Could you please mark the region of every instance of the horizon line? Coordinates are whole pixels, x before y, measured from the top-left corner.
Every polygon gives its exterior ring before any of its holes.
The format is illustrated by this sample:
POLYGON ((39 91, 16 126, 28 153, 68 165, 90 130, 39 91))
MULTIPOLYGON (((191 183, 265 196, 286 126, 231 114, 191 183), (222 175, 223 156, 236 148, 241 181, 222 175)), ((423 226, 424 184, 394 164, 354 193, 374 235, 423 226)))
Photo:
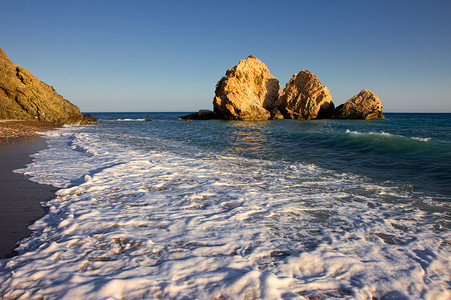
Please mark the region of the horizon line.
MULTIPOLYGON (((198 110, 196 111, 82 111, 83 114, 102 113, 194 113, 200 111, 198 110)), ((447 112, 412 112, 392 111, 393 112, 387 111, 389 112, 381 112, 384 114, 413 114, 451 114, 451 111, 447 112)))

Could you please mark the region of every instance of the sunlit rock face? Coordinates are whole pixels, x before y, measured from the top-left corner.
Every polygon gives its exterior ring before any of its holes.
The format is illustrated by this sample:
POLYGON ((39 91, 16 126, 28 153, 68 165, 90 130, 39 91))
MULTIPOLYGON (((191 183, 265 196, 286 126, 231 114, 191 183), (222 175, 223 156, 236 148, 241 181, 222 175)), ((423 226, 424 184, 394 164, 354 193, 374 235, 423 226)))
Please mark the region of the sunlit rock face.
POLYGON ((218 118, 226 119, 245 120, 266 120, 271 118, 271 111, 274 109, 280 87, 279 82, 276 77, 271 75, 266 65, 252 55, 245 60, 241 60, 238 65, 226 71, 226 76, 221 79, 216 85, 215 96, 213 103, 214 111, 218 118))
POLYGON ((322 85, 318 78, 313 74, 306 70, 302 70, 298 74, 294 74, 286 84, 277 101, 276 106, 285 119, 303 119, 307 120, 321 118, 329 118, 332 116, 334 109, 334 105, 329 91, 327 87, 322 85))
POLYGON ((56 92, 53 87, 46 84, 35 77, 27 70, 19 65, 13 64, 3 50, 0 48, 0 119, 10 119, 33 120, 44 122, 49 122, 59 124, 87 124, 96 123, 96 119, 89 115, 83 116, 78 107, 69 102, 56 92))
POLYGON ((341 105, 336 108, 333 118, 338 119, 367 119, 384 118, 384 115, 382 113, 383 107, 381 102, 376 94, 368 90, 364 89, 347 101, 346 103, 341 105))

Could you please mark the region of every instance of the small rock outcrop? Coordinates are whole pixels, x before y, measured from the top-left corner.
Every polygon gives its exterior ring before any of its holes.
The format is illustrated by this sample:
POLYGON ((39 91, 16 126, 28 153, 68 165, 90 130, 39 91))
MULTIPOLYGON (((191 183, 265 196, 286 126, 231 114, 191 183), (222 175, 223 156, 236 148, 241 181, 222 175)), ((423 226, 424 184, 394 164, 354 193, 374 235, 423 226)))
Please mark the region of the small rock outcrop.
POLYGON ((196 113, 195 113, 180 117, 180 119, 187 120, 207 120, 216 119, 217 117, 215 113, 213 111, 209 110, 200 110, 196 113))
POLYGON ((274 109, 280 87, 279 82, 276 77, 271 75, 266 65, 252 55, 245 60, 241 60, 238 65, 228 70, 225 76, 216 84, 215 97, 213 102, 214 112, 218 118, 236 120, 266 120, 271 118, 271 111, 274 109))
POLYGON ((318 78, 313 74, 306 70, 302 70, 298 74, 294 74, 286 84, 277 101, 276 106, 285 119, 305 119, 303 120, 318 119, 331 118, 334 112, 334 105, 329 91, 327 87, 322 85, 318 78))
POLYGON ((370 91, 364 89, 358 94, 354 96, 345 103, 337 107, 334 113, 333 118, 338 119, 367 119, 384 118, 384 115, 382 113, 383 107, 377 95, 370 91))
POLYGON ((35 77, 27 70, 19 65, 13 64, 3 50, 0 48, 0 119, 10 119, 33 120, 58 124, 92 124, 98 122, 95 118, 89 115, 83 116, 78 107, 69 102, 56 92, 53 87, 46 84, 35 77))

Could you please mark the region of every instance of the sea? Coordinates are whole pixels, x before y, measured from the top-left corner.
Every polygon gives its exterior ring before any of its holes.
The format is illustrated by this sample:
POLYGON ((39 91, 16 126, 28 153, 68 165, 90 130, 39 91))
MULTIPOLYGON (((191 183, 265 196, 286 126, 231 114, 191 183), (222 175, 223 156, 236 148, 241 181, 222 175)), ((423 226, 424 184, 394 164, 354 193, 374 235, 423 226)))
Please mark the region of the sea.
POLYGON ((386 113, 386 119, 362 120, 183 121, 178 118, 189 113, 93 113, 100 122, 90 126, 68 126, 42 134, 49 147, 33 155, 33 162, 17 172, 29 176, 30 180, 59 188, 54 199, 43 204, 50 211, 30 226, 34 233, 18 243, 18 256, 0 260, 0 296, 6 299, 451 299, 451 114, 416 114, 386 113))

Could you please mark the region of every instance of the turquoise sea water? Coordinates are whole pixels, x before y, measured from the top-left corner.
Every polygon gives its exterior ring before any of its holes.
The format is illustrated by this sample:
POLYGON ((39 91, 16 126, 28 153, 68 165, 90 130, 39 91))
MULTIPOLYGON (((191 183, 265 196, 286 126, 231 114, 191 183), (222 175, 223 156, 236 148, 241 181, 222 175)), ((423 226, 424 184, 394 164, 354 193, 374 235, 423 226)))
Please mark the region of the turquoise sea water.
POLYGON ((17 249, 20 255, 0 262, 0 295, 6 299, 29 298, 74 299, 432 299, 451 299, 451 114, 387 114, 385 119, 366 121, 351 120, 197 121, 184 121, 177 118, 189 113, 94 113, 100 122, 93 126, 68 126, 44 134, 49 147, 34 155, 34 162, 18 172, 29 175, 31 180, 57 187, 56 198, 46 203, 50 212, 32 225, 33 235, 22 241, 17 249))
MULTIPOLYGON (((100 119, 100 127, 107 131, 122 130, 128 138, 124 142, 154 149, 173 146, 173 150, 188 155, 205 155, 209 153, 231 154, 249 158, 286 162, 294 162, 314 165, 335 171, 362 175, 380 184, 396 185, 408 191, 423 193, 438 201, 451 202, 451 114, 417 114, 387 113, 385 119, 371 120, 317 120, 313 121, 283 120, 246 122, 238 121, 204 121, 180 122, 177 118, 185 113, 102 113, 93 115, 100 119), (153 138, 165 144, 151 143, 147 144, 132 136, 153 138), (148 115, 152 115, 151 122, 129 121, 119 122, 113 121, 124 119, 144 120, 148 115)), ((118 139, 124 138, 118 133, 118 139)))

